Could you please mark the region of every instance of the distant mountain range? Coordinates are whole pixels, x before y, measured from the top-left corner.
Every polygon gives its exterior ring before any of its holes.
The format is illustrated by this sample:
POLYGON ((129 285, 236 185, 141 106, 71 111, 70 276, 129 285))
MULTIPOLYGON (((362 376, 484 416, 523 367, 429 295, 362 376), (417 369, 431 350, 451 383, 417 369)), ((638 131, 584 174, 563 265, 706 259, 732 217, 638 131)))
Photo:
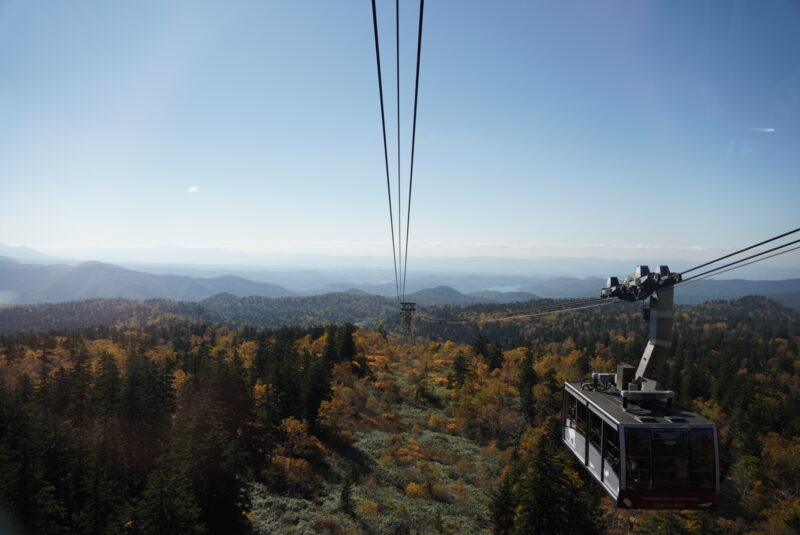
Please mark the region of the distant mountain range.
POLYGON ((797 308, 798 295, 800 295, 800 279, 790 279, 778 281, 759 281, 738 279, 732 280, 713 280, 709 279, 690 283, 676 288, 676 301, 685 304, 697 304, 712 300, 729 300, 748 295, 761 295, 770 297, 788 306, 797 308))
MULTIPOLYGON (((24 263, 0 255, 0 303, 13 304, 54 303, 96 298, 163 299, 178 301, 197 302, 221 293, 239 297, 295 298, 310 297, 306 292, 300 294, 275 284, 250 280, 241 276, 229 275, 206 277, 149 273, 98 262, 86 262, 76 265, 24 263)), ((447 285, 439 285, 406 294, 405 298, 422 306, 487 304, 502 304, 542 298, 564 299, 597 296, 605 281, 599 278, 563 278, 537 279, 526 284, 517 286, 515 291, 479 290, 464 293, 447 285)), ((764 295, 792 307, 800 308, 800 278, 776 281, 726 280, 704 280, 682 286, 676 292, 676 302, 683 304, 698 304, 709 300, 734 299, 749 295, 764 295)), ((318 294, 337 293, 388 298, 385 285, 368 284, 334 284, 318 290, 318 294)))
POLYGON ((296 294, 276 285, 252 281, 236 276, 224 276, 212 278, 198 278, 186 276, 149 274, 99 262, 86 262, 76 266, 58 265, 24 264, 6 257, 0 257, 0 302, 19 304, 28 304, 69 301, 95 298, 168 299, 179 301, 198 301, 222 292, 240 296, 260 295, 270 297, 288 297, 296 294))
MULTIPOLYGON (((74 266, 57 264, 53 265, 25 264, 9 258, 0 256, 0 303, 19 304, 54 303, 97 298, 123 298, 139 300, 156 299, 196 302, 221 293, 241 297, 259 296, 272 298, 287 297, 299 297, 296 293, 274 284, 253 281, 237 276, 228 275, 210 278, 204 278, 181 275, 152 274, 98 262, 87 262, 74 266)), ((407 294, 406 298, 423 306, 450 304, 503 303, 537 298, 534 294, 515 292, 478 292, 466 295, 445 285, 407 294)), ((376 296, 367 290, 356 288, 346 288, 333 293, 347 293, 376 296)))
POLYGON ((52 262, 56 259, 48 255, 24 246, 10 246, 0 243, 0 257, 5 257, 24 262, 52 262))

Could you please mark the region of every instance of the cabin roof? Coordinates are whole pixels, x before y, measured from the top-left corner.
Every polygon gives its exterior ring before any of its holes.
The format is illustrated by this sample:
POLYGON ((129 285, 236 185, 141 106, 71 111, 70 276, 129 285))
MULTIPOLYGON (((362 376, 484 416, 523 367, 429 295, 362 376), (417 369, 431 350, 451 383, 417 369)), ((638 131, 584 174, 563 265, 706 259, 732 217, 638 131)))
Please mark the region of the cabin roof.
POLYGON ((581 381, 566 382, 570 392, 589 401, 617 423, 628 424, 640 424, 672 426, 677 425, 713 425, 713 423, 681 406, 673 403, 672 407, 668 409, 664 402, 651 402, 640 404, 629 401, 627 411, 623 411, 622 402, 619 391, 612 388, 605 392, 581 390, 581 385, 585 383, 581 381))

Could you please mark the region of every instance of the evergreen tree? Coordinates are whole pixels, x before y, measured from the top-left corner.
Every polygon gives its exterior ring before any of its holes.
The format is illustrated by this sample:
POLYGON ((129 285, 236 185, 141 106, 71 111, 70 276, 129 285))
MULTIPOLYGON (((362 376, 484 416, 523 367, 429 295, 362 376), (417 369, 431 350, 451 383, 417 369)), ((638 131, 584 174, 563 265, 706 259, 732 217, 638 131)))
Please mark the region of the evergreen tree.
POLYGON ((476 356, 479 356, 485 358, 489 356, 489 341, 480 333, 475 340, 472 345, 472 350, 476 356))
POLYGON ((270 357, 269 348, 269 343, 264 336, 259 337, 256 354, 254 358, 251 377, 251 384, 255 384, 256 380, 261 379, 262 381, 266 380, 270 357))
POLYGON ((97 372, 93 377, 93 383, 90 397, 91 401, 92 411, 96 414, 100 415, 104 420, 110 417, 117 410, 120 400, 122 385, 122 380, 120 376, 119 370, 113 357, 107 353, 102 353, 98 360, 97 372))
POLYGON ((207 531, 200 521, 200 508, 192 489, 190 480, 173 467, 167 465, 158 468, 150 473, 136 512, 137 526, 142 534, 201 534, 207 531))
POLYGON ((337 352, 339 361, 349 362, 353 360, 356 354, 355 333, 355 328, 353 324, 347 323, 339 330, 337 342, 337 352))
POLYGON ((342 484, 339 496, 339 501, 338 506, 339 510, 350 516, 354 516, 354 506, 352 500, 352 487, 353 483, 352 478, 349 476, 345 478, 342 484))
POLYGON ((161 453, 164 434, 171 424, 171 416, 174 409, 174 399, 171 384, 161 370, 146 356, 135 352, 129 355, 126 364, 126 375, 122 388, 121 397, 122 419, 125 431, 127 465, 131 471, 129 481, 133 493, 140 492, 145 482, 145 477, 157 456, 161 453))
MULTIPOLYGON (((579 478, 571 471, 567 460, 559 454, 557 441, 549 430, 538 441, 534 450, 528 459, 523 462, 523 469, 519 483, 514 492, 515 514, 512 532, 516 535, 532 535, 587 534, 600 533, 600 527, 595 519, 598 515, 596 503, 591 494, 584 489, 579 478)), ((548 429, 559 424, 551 417, 546 425, 548 429)))
POLYGON ((514 525, 515 510, 514 493, 514 477, 513 472, 508 472, 502 480, 499 487, 492 497, 492 501, 490 507, 492 517, 494 533, 501 535, 509 535, 514 525))
MULTIPOLYGON (((191 482, 192 491, 200 508, 199 520, 211 533, 245 533, 249 531, 244 512, 249 504, 242 481, 249 467, 247 455, 242 449, 236 438, 225 429, 222 405, 213 396, 213 392, 204 389, 192 393, 181 405, 175 416, 175 434, 170 452, 164 462, 191 482)), ((183 487, 179 476, 171 483, 173 476, 166 474, 163 481, 147 482, 155 497, 161 485, 183 487)), ((191 504, 184 500, 185 513, 181 517, 183 522, 191 519, 191 504)))
POLYGON ((339 361, 337 348, 336 333, 336 328, 333 326, 329 326, 326 330, 326 342, 323 355, 327 362, 334 363, 339 361))
POLYGON ((537 382, 538 378, 537 374, 533 367, 534 362, 533 351, 527 347, 524 359, 521 364, 521 372, 518 387, 520 398, 520 408, 522 413, 528 417, 529 421, 532 421, 536 413, 536 402, 533 395, 533 388, 537 382))
POLYGON ((322 402, 330 397, 330 393, 331 389, 330 384, 331 377, 330 368, 330 364, 325 356, 315 357, 307 355, 306 359, 308 363, 306 367, 302 385, 302 392, 303 416, 308 423, 312 433, 316 431, 316 423, 318 411, 322 402))
POLYGON ((485 361, 490 371, 497 369, 502 367, 504 362, 504 356, 502 347, 498 344, 493 344, 488 345, 488 354, 484 358, 485 361))
POLYGON ((470 364, 468 358, 463 351, 458 351, 453 361, 453 386, 457 387, 461 387, 469 374, 471 373, 470 364))

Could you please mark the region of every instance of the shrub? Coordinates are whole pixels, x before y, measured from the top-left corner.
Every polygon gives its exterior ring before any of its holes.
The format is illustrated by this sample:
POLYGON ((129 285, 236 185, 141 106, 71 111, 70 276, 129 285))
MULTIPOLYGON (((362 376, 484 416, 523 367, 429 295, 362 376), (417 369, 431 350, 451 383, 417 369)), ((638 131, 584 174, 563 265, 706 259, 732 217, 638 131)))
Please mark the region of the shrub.
POLYGON ((335 519, 328 517, 317 521, 313 524, 313 528, 316 533, 320 533, 332 535, 344 535, 345 531, 338 524, 335 519))
POLYGON ((407 497, 418 499, 429 499, 430 497, 426 485, 412 482, 407 485, 405 489, 405 493, 407 497))
POLYGON ((379 507, 377 503, 373 500, 367 498, 360 501, 357 507, 357 511, 359 515, 373 518, 379 516, 379 507))

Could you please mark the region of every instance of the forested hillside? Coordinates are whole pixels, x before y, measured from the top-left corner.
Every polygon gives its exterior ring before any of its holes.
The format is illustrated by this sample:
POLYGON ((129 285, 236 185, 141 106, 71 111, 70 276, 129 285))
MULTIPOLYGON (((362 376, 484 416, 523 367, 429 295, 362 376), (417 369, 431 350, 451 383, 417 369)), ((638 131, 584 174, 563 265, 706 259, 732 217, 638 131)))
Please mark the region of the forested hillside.
POLYGON ((255 296, 240 298, 230 294, 219 294, 198 303, 179 302, 164 300, 97 299, 73 302, 36 305, 19 305, 0 308, 0 335, 21 332, 42 332, 98 326, 117 327, 142 327, 179 321, 203 321, 237 327, 250 326, 261 328, 275 328, 285 325, 311 326, 330 323, 355 323, 379 321, 396 313, 396 304, 387 298, 378 296, 343 293, 299 298, 267 298, 255 296))
POLYGON ((674 352, 665 382, 683 402, 720 425, 724 500, 716 513, 659 513, 616 510, 567 455, 556 439, 562 382, 637 361, 644 344, 639 308, 581 312, 514 322, 502 331, 463 332, 465 343, 423 340, 411 347, 396 338, 347 326, 323 328, 237 329, 171 320, 157 325, 0 336, 0 499, 6 512, 2 532, 69 533, 532 533, 793 533, 800 528, 800 420, 795 409, 800 402, 800 314, 766 299, 752 298, 681 309, 677 310, 674 352))
POLYGON ((275 327, 283 325, 299 325, 306 326, 327 323, 362 322, 380 319, 397 313, 396 302, 388 298, 372 295, 363 295, 351 293, 337 293, 299 298, 297 297, 274 299, 255 296, 240 298, 230 295, 220 294, 204 300, 199 303, 207 309, 220 316, 227 322, 237 325, 248 325, 262 327, 275 327))
POLYGON ((89 300, 37 305, 19 305, 0 307, 0 334, 9 334, 23 332, 46 332, 52 330, 62 331, 96 326, 142 328, 149 325, 167 323, 171 321, 188 322, 195 321, 220 322, 221 318, 199 304, 164 300, 148 300, 143 302, 127 299, 95 299, 89 300))

